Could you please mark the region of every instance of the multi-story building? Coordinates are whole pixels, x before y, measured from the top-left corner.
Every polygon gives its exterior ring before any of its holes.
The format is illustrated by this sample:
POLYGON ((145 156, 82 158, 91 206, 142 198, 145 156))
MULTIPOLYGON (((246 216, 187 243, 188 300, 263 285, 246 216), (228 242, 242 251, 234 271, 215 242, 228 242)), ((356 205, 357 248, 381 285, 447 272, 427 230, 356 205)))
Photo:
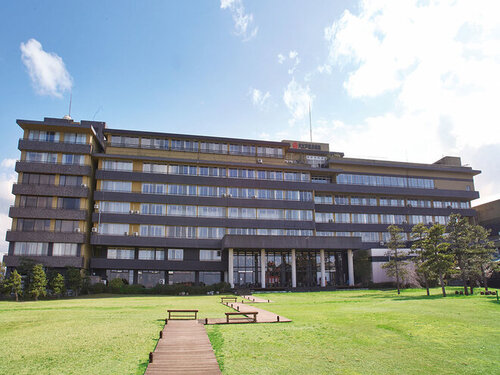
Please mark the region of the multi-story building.
POLYGON ((370 270, 361 268, 355 279, 353 255, 358 251, 381 248, 388 237, 387 227, 392 224, 401 225, 407 236, 415 223, 445 222, 452 211, 471 217, 476 215, 469 202, 479 196, 474 189, 473 176, 480 172, 462 165, 458 157, 444 157, 433 165, 347 158, 343 153, 330 151, 328 144, 291 141, 278 142, 112 129, 99 122, 46 118, 42 121, 17 120, 25 135, 19 142, 22 157, 15 167, 20 177, 12 192, 17 196, 15 206, 11 208, 12 228, 6 235, 10 245, 5 261, 10 270, 18 265, 23 257, 30 257, 50 268, 61 268, 69 265, 88 269, 91 274, 109 280, 118 277, 147 286, 163 283, 211 283, 226 281, 235 286, 278 287, 283 288, 354 285, 355 281, 370 277, 370 270))

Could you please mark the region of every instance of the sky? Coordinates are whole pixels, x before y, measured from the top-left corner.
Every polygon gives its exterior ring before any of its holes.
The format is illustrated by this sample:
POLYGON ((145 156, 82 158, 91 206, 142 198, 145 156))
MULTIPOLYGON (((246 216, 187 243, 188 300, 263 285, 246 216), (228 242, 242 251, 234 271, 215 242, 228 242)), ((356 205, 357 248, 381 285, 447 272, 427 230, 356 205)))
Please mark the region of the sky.
POLYGON ((500 53, 500 0, 412 1, 403 0, 357 1, 283 1, 217 0, 195 1, 115 1, 107 0, 67 1, 3 1, 0 16, 0 118, 3 141, 0 151, 0 253, 6 251, 5 232, 10 226, 8 210, 13 201, 11 186, 16 178, 14 167, 19 155, 17 140, 23 135, 15 119, 41 120, 45 117, 62 117, 69 112, 70 94, 72 98, 71 116, 76 120, 106 121, 107 127, 193 134, 275 140, 290 139, 309 140, 309 104, 312 112, 313 141, 330 143, 330 150, 343 152, 349 157, 431 163, 446 155, 461 156, 462 162, 483 172, 474 179, 481 196, 473 205, 500 198, 500 133, 499 129, 500 53))

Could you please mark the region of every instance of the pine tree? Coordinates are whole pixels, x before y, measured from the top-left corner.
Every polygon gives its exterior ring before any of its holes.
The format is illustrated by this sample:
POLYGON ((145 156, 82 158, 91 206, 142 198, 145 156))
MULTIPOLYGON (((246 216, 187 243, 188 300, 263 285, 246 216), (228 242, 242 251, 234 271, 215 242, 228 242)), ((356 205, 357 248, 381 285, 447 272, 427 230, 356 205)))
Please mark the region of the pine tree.
MULTIPOLYGON (((471 255, 469 262, 470 277, 482 280, 485 289, 488 290, 487 281, 487 273, 491 272, 495 266, 493 259, 496 250, 492 241, 487 240, 490 234, 490 231, 479 225, 472 225, 470 235, 470 249, 471 255)), ((471 286, 471 294, 472 292, 472 284, 471 286)))
POLYGON ((46 296, 46 291, 47 281, 45 272, 41 264, 38 264, 33 267, 32 275, 32 279, 30 285, 29 293, 35 297, 35 301, 37 301, 39 296, 46 296))
POLYGON ((19 300, 19 295, 23 294, 22 293, 22 288, 21 275, 16 271, 18 270, 13 270, 15 271, 12 271, 8 280, 7 281, 7 286, 10 291, 10 292, 15 294, 16 302, 20 301, 19 300))
POLYGON ((415 264, 417 272, 422 275, 425 284, 427 296, 431 295, 430 294, 429 283, 430 276, 431 278, 431 273, 425 262, 426 259, 425 254, 423 247, 424 241, 428 234, 428 229, 423 223, 419 223, 413 227, 411 237, 413 241, 412 247, 413 253, 417 255, 411 259, 415 264))
POLYGON ((402 278, 406 275, 407 271, 405 267, 407 263, 401 256, 399 249, 403 248, 405 244, 401 233, 402 229, 395 225, 391 225, 387 228, 390 235, 390 239, 387 243, 388 250, 386 254, 389 258, 389 261, 385 263, 382 267, 386 270, 386 274, 391 277, 396 277, 397 291, 399 296, 400 292, 400 278, 402 278))
POLYGON ((427 229, 427 234, 421 244, 423 261, 423 267, 432 273, 438 276, 442 291, 443 296, 446 297, 446 294, 444 280, 445 275, 452 272, 455 264, 454 255, 449 248, 450 244, 444 241, 445 226, 438 223, 427 229))
POLYGON ((471 245, 472 228, 467 219, 458 214, 452 214, 446 229, 448 234, 447 241, 449 244, 449 249, 454 255, 458 266, 460 270, 461 276, 463 283, 465 296, 469 294, 468 287, 468 281, 471 274, 473 264, 471 261, 474 254, 471 245))
POLYGON ((66 273, 66 279, 67 285, 69 289, 73 290, 75 296, 77 296, 82 285, 82 278, 80 270, 74 267, 68 267, 66 273))
POLYGON ((52 278, 52 279, 50 283, 50 286, 53 292, 56 296, 58 296, 62 295, 64 289, 65 281, 63 276, 59 273, 52 278))

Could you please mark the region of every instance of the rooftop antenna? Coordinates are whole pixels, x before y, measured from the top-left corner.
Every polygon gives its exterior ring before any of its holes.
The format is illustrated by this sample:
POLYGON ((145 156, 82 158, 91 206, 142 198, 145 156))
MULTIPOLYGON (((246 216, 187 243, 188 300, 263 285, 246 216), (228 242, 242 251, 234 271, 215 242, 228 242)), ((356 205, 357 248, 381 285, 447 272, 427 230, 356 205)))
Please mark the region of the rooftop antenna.
POLYGON ((63 117, 63 119, 68 120, 72 120, 71 115, 72 96, 72 91, 70 94, 69 109, 68 114, 63 117))
POLYGON ((312 143, 312 123, 311 108, 311 104, 309 99, 309 114, 310 130, 310 143, 312 143))

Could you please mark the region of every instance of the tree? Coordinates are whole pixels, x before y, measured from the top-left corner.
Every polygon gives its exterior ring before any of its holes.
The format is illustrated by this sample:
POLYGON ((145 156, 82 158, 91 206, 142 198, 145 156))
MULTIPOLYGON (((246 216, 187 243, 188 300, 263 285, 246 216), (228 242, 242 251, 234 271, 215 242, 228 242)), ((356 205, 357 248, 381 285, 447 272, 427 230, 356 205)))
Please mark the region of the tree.
POLYGON ((453 272, 455 263, 454 259, 454 255, 449 249, 449 244, 444 240, 445 226, 440 224, 434 224, 433 226, 427 229, 425 238, 424 238, 421 243, 423 264, 422 265, 428 272, 437 275, 442 289, 443 297, 446 297, 444 278, 447 273, 453 272))
POLYGON ((2 283, 5 279, 6 273, 6 269, 4 261, 0 262, 0 283, 2 283))
POLYGON ((465 296, 469 294, 467 282, 469 279, 469 273, 471 264, 469 261, 473 254, 470 247, 471 233, 471 226, 466 218, 461 217, 459 214, 452 214, 446 229, 448 233, 447 241, 448 241, 450 250, 454 255, 458 266, 460 270, 461 276, 463 283, 465 296))
POLYGON ((405 244, 401 233, 402 229, 395 225, 391 225, 387 228, 390 235, 390 239, 387 243, 388 252, 385 254, 389 257, 389 261, 385 263, 382 267, 386 270, 386 274, 391 277, 396 277, 397 291, 399 296, 400 292, 400 277, 404 277, 406 273, 405 267, 407 263, 401 256, 399 249, 404 247, 405 244))
POLYGON ((41 264, 38 264, 33 267, 32 273, 32 277, 30 285, 29 293, 35 297, 35 301, 37 301, 39 296, 46 296, 46 291, 47 281, 45 272, 41 264))
MULTIPOLYGON (((470 236, 470 250, 471 256, 469 260, 469 271, 470 273, 469 278, 474 278, 481 279, 486 290, 488 290, 487 281, 487 274, 492 272, 495 267, 495 263, 493 261, 494 255, 496 251, 493 242, 488 240, 490 233, 490 231, 479 225, 471 225, 470 236)), ((472 283, 471 285, 471 294, 472 292, 472 283)))
POLYGON ((52 279, 50 283, 50 286, 53 292, 56 296, 58 296, 62 295, 63 291, 64 291, 65 283, 64 277, 59 273, 56 274, 52 279))
POLYGON ((66 273, 66 278, 68 289, 72 289, 75 295, 76 296, 77 296, 82 285, 82 278, 80 270, 74 267, 68 267, 66 273))
POLYGON ((16 301, 17 303, 19 300, 18 296, 22 294, 22 288, 21 275, 16 271, 18 270, 15 270, 11 272, 10 276, 7 281, 7 287, 9 291, 15 295, 16 301))
POLYGON ((427 267, 425 262, 426 260, 424 249, 424 241, 428 234, 428 229, 423 223, 419 223, 413 227, 411 237, 413 241, 412 247, 413 253, 417 255, 411 259, 415 264, 417 272, 422 275, 425 284, 427 296, 430 296, 429 281, 431 276, 430 269, 427 267))

